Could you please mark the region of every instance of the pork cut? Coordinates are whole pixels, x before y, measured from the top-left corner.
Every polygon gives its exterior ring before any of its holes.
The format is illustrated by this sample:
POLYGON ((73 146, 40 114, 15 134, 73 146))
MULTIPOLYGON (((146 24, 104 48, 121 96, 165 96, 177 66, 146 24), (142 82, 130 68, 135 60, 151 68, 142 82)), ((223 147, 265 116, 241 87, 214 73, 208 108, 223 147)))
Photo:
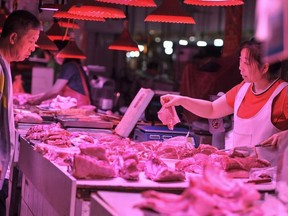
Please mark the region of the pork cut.
POLYGON ((180 120, 177 114, 176 110, 174 106, 173 107, 165 108, 163 105, 158 113, 158 117, 161 122, 165 125, 167 125, 167 126, 169 130, 173 130, 175 125, 180 122, 180 120))
POLYGON ((183 181, 186 179, 184 171, 179 171, 174 169, 170 167, 168 167, 168 165, 160 159, 158 157, 152 156, 152 158, 148 160, 147 160, 144 171, 147 178, 157 182, 166 182, 179 181, 183 181))
POLYGON ((116 177, 116 174, 113 167, 109 162, 96 159, 95 157, 92 157, 88 155, 80 154, 75 154, 74 156, 74 160, 73 164, 72 171, 73 176, 79 179, 95 179, 112 178, 116 177))

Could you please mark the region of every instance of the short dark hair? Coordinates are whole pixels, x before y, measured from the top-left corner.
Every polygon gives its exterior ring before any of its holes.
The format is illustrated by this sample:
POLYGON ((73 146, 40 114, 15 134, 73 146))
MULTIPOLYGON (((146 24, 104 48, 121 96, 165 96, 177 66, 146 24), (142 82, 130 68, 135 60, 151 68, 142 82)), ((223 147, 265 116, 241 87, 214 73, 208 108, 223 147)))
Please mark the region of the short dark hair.
POLYGON ((25 35, 28 31, 28 30, 33 29, 37 30, 38 28, 40 31, 41 25, 39 19, 33 14, 31 12, 24 10, 16 10, 11 13, 7 18, 4 23, 1 35, 2 38, 6 38, 14 32, 15 32, 21 36, 21 35, 25 35))

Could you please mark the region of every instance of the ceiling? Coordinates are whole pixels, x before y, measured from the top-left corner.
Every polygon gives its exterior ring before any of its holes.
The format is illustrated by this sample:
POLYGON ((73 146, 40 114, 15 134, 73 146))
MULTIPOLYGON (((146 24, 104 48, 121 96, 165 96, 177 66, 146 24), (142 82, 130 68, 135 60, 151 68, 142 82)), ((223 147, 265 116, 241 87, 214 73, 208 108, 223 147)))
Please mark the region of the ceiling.
MULTIPOLYGON (((146 42, 152 38, 151 36, 160 36, 164 39, 179 41, 179 39, 186 38, 190 36, 195 36, 199 39, 213 39, 219 34, 223 35, 225 23, 225 7, 202 7, 183 4, 183 0, 180 0, 183 8, 193 17, 196 22, 194 25, 186 24, 154 23, 144 22, 145 17, 155 8, 149 8, 129 7, 119 6, 125 13, 128 8, 128 13, 129 30, 131 34, 138 43, 142 40, 146 42)), ((112 52, 107 49, 108 45, 114 41, 117 35, 121 33, 123 29, 123 20, 118 20, 113 19, 103 22, 81 21, 76 21, 80 26, 80 30, 75 31, 79 47, 86 53, 87 58, 84 64, 91 65, 100 65, 106 67, 107 75, 117 74, 120 77, 126 73, 125 54, 118 52, 112 52)), ((24 9, 32 12, 39 17, 42 22, 43 28, 45 31, 52 25, 53 17, 53 12, 45 11, 39 12, 39 0, 18 0, 17 9, 24 9)), ((242 36, 248 34, 250 38, 254 29, 254 20, 255 0, 246 0, 243 6, 242 36)), ((166 56, 162 54, 161 58, 156 57, 158 61, 166 63, 166 56)), ((13 4, 17 0, 6 0, 11 9, 13 4)), ((141 64, 149 61, 149 54, 146 55, 141 64)), ((55 3, 55 0, 42 0, 43 3, 55 3)), ((158 6, 163 0, 155 0, 158 6)), ((170 62, 170 56, 167 62, 170 62)))
MULTIPOLYGON (((134 35, 146 35, 150 33, 159 34, 165 37, 176 38, 187 37, 193 35, 200 37, 214 35, 224 30, 225 18, 225 7, 203 7, 184 4, 182 0, 181 1, 182 7, 195 19, 196 23, 195 25, 180 24, 154 23, 144 22, 145 17, 156 8, 127 7, 128 10, 126 16, 128 17, 130 33, 134 35)), ((13 3, 17 2, 17 9, 25 9, 31 11, 39 16, 39 17, 43 22, 44 30, 48 28, 51 24, 53 13, 54 12, 46 11, 39 12, 39 0, 10 0, 6 1, 10 8, 13 8, 13 3)), ((123 27, 122 20, 109 20, 103 23, 88 21, 80 21, 85 28, 89 30, 105 33, 120 33, 123 27)), ((256 1, 246 0, 243 9, 243 23, 242 28, 244 33, 253 31, 254 27, 254 12, 256 1)), ((42 3, 55 3, 55 0, 42 0, 42 3)), ((126 12, 125 6, 115 5, 122 9, 126 12)), ((156 4, 159 5, 163 0, 155 0, 156 4)), ((58 3, 62 3, 67 1, 59 0, 58 3)))

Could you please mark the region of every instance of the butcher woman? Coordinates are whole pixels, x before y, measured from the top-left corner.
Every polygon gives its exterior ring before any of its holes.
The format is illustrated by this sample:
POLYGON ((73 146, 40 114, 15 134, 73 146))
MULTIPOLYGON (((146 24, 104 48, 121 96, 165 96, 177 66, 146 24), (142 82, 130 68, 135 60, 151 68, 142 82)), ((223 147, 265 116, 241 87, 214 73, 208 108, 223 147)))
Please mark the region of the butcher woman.
POLYGON ((273 145, 269 147, 262 147, 256 148, 259 157, 270 161, 272 165, 276 165, 277 159, 277 150, 280 145, 288 144, 288 83, 280 78, 281 63, 269 64, 261 61, 261 44, 255 40, 250 40, 243 43, 240 48, 240 62, 239 69, 244 81, 234 87, 218 99, 213 102, 184 96, 168 94, 161 96, 160 101, 164 107, 182 106, 189 111, 201 117, 211 119, 220 118, 234 113, 233 143, 233 147, 242 146, 254 147, 256 144, 273 145))

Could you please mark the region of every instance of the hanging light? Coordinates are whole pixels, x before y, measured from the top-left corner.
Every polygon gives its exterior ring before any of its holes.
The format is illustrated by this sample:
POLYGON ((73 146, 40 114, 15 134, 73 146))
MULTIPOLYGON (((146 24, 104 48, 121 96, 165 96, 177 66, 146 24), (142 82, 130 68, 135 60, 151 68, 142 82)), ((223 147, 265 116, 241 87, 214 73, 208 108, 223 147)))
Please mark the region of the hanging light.
POLYGON ((146 22, 159 22, 174 23, 191 24, 195 24, 195 20, 185 11, 182 9, 180 5, 178 0, 163 0, 162 4, 149 14, 145 19, 146 22))
POLYGON ((39 37, 36 43, 40 49, 44 50, 57 51, 58 51, 58 49, 54 42, 51 40, 49 38, 44 31, 40 31, 39 37))
POLYGON ((184 0, 184 3, 187 4, 195 5, 200 6, 237 6, 242 5, 244 4, 243 0, 184 0))
POLYGON ((59 20, 58 23, 61 28, 67 28, 76 29, 80 29, 80 27, 74 20, 68 19, 61 19, 63 20, 59 20))
POLYGON ((86 59, 86 57, 85 55, 80 49, 77 45, 74 38, 74 34, 71 33, 70 35, 70 39, 66 46, 62 49, 60 51, 56 56, 56 57, 61 58, 65 58, 82 59, 86 59))
POLYGON ((65 34, 65 33, 61 28, 59 25, 57 20, 54 20, 53 24, 46 32, 47 35, 49 39, 53 41, 56 40, 62 40, 69 39, 69 36, 65 34))
POLYGON ((155 2, 153 1, 155 0, 96 0, 100 2, 112 3, 117 4, 130 6, 145 7, 155 7, 157 6, 155 2))
POLYGON ((106 18, 121 19, 126 18, 126 17, 123 11, 117 8, 114 8, 101 5, 94 3, 93 4, 89 4, 73 5, 67 12, 75 15, 79 15, 82 16, 82 15, 91 17, 106 18))
POLYGON ((76 4, 81 4, 81 1, 77 0, 71 0, 66 4, 61 7, 58 11, 54 12, 53 17, 56 18, 60 19, 61 18, 71 19, 80 20, 91 21, 95 21, 104 22, 105 20, 104 18, 100 17, 94 17, 85 15, 73 14, 72 14, 68 12, 71 7, 76 4))
POLYGON ((126 20, 124 20, 123 26, 123 30, 121 34, 118 39, 111 44, 108 48, 108 49, 112 50, 127 51, 139 51, 138 45, 132 38, 128 30, 128 21, 126 20))

